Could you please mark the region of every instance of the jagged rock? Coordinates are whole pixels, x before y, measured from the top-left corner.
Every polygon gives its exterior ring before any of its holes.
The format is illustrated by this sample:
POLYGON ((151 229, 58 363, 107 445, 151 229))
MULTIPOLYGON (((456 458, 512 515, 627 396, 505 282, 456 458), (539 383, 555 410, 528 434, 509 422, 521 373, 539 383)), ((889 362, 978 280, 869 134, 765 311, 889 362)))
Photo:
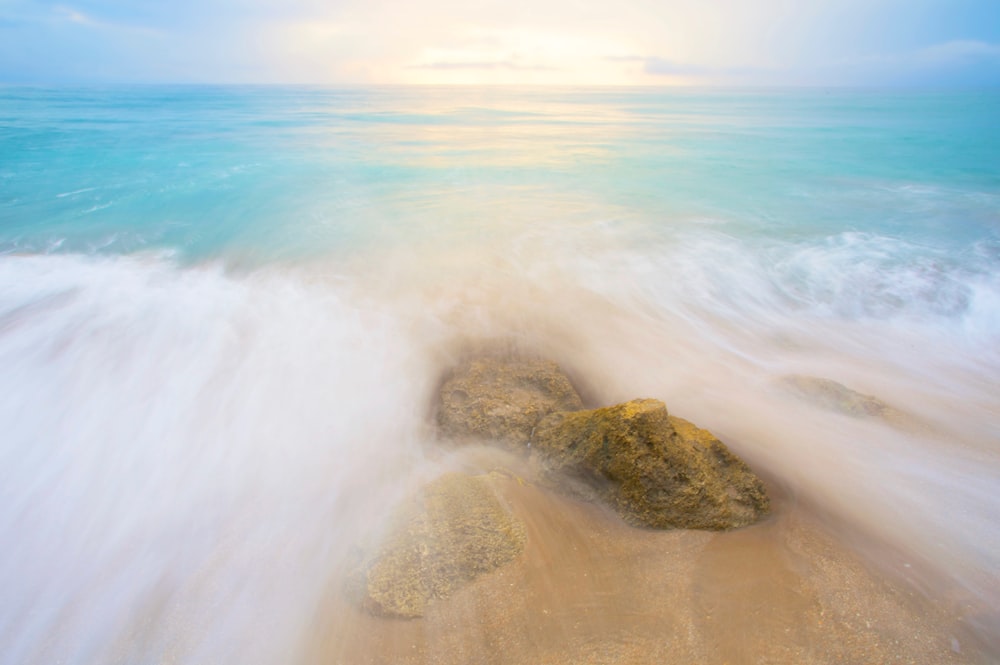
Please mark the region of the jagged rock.
POLYGON ((632 525, 659 528, 681 528, 723 530, 749 525, 769 511, 769 501, 762 483, 747 466, 710 433, 682 419, 669 416, 665 405, 658 400, 642 399, 596 410, 552 414, 539 422, 532 440, 533 456, 545 479, 565 475, 583 482, 632 525))
POLYGON ((902 418, 902 414, 895 409, 876 397, 859 393, 839 383, 829 379, 800 375, 782 376, 781 383, 785 389, 800 398, 822 407, 853 417, 873 417, 894 420, 902 418))
POLYGON ((452 439, 476 439, 500 443, 511 449, 524 450, 538 421, 552 412, 577 410, 584 408, 580 397, 555 362, 540 360, 507 360, 496 358, 480 358, 467 363, 453 371, 441 388, 438 421, 442 434, 452 439))
POLYGON ((376 552, 360 565, 348 584, 365 609, 379 616, 409 618, 422 617, 428 602, 446 597, 468 582, 513 560, 523 551, 526 541, 525 527, 501 505, 487 476, 470 476, 458 473, 448 473, 429 484, 395 516, 388 534, 376 552))

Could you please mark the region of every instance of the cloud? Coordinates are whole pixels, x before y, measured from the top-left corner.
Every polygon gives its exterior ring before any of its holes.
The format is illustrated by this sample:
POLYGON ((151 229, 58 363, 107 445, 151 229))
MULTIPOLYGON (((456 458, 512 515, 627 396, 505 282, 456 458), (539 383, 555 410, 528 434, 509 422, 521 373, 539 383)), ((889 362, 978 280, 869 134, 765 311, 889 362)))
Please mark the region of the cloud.
POLYGON ((606 56, 604 60, 614 63, 633 63, 641 65, 641 71, 645 74, 653 76, 688 77, 700 77, 720 72, 707 67, 688 63, 682 63, 655 56, 624 55, 626 56, 606 56))
POLYGON ((410 68, 415 69, 446 70, 487 70, 504 69, 518 71, 555 71, 559 69, 553 66, 525 64, 509 60, 500 61, 440 61, 423 64, 411 65, 410 68))
POLYGON ((476 24, 457 26, 436 35, 435 39, 417 47, 398 67, 396 75, 405 82, 422 83, 491 83, 514 84, 522 83, 587 84, 614 82, 617 75, 600 57, 600 52, 625 50, 622 45, 602 35, 576 31, 541 30, 533 27, 492 27, 476 24))
POLYGON ((1000 64, 1000 44, 974 40, 952 40, 910 50, 897 52, 867 54, 842 60, 840 64, 851 65, 884 65, 901 67, 946 66, 959 65, 979 62, 984 63, 995 62, 1000 64))
POLYGON ((711 71, 704 67, 690 64, 676 62, 657 57, 649 57, 644 60, 643 71, 648 74, 659 76, 699 76, 707 74, 711 71))
POLYGON ((81 25, 92 27, 99 27, 101 24, 90 17, 68 6, 57 6, 54 10, 54 14, 58 19, 81 25))
POLYGON ((1000 43, 972 40, 952 40, 898 52, 866 54, 833 62, 823 68, 823 74, 837 82, 844 82, 877 85, 990 85, 1000 84, 1000 43))
POLYGON ((92 13, 82 11, 68 5, 55 5, 52 10, 52 16, 57 23, 67 23, 92 29, 110 32, 141 34, 156 34, 162 31, 143 25, 114 20, 109 20, 95 17, 92 13))
POLYGON ((792 63, 755 67, 713 66, 673 60, 655 56, 628 55, 605 57, 609 62, 640 65, 644 74, 651 77, 673 78, 712 84, 746 84, 894 85, 938 85, 1000 82, 1000 43, 972 40, 953 40, 900 52, 871 54, 826 62, 792 63))
POLYGON ((951 64, 975 62, 991 62, 1000 63, 1000 44, 991 43, 973 40, 955 40, 937 44, 920 50, 908 57, 914 61, 935 64, 951 64))
POLYGON ((749 80, 756 76, 763 76, 772 73, 769 69, 761 68, 710 66, 687 62, 680 62, 656 56, 625 55, 627 56, 608 56, 603 59, 609 62, 641 65, 642 74, 655 78, 660 77, 665 78, 669 77, 683 79, 700 83, 731 83, 741 80, 749 80))

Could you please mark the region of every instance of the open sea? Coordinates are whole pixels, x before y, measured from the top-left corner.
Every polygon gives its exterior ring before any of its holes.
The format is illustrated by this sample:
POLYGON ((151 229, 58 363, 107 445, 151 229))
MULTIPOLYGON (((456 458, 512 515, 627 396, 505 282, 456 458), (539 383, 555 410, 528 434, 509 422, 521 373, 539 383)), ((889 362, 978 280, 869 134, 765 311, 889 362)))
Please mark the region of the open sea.
POLYGON ((411 484, 442 464, 430 417, 440 376, 472 345, 492 342, 559 361, 595 406, 646 396, 664 400, 671 412, 713 431, 800 509, 822 516, 841 542, 886 578, 933 599, 962 597, 974 632, 988 645, 1000 625, 1000 91, 225 87, 0 88, 0 664, 295 664, 304 635, 361 533, 381 519, 411 484), (789 375, 825 378, 890 406, 897 420, 853 415, 788 390, 789 375))

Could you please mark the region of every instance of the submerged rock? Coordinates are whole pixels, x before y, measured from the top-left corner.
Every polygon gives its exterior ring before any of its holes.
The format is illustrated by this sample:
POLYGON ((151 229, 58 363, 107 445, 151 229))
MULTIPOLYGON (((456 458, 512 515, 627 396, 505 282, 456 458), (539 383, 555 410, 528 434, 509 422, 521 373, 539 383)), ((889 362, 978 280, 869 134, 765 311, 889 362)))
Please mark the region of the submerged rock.
POLYGON ((395 516, 388 535, 377 552, 366 560, 352 576, 351 586, 365 608, 376 615, 406 618, 421 617, 430 601, 446 597, 466 583, 513 560, 523 551, 526 541, 525 527, 501 505, 487 476, 471 476, 450 472, 429 484, 395 516))
POLYGON ((870 417, 896 420, 903 418, 901 413, 876 397, 857 392, 833 380, 817 377, 801 375, 782 376, 781 383, 784 388, 799 398, 830 410, 854 417, 870 417))
POLYGON ((525 449, 539 420, 553 412, 583 409, 582 401, 566 376, 555 362, 538 360, 507 360, 496 358, 480 358, 467 363, 453 371, 441 388, 437 422, 443 435, 454 439, 470 438, 496 442, 515 450, 525 449))
POLYGON ((750 525, 769 511, 769 501, 762 483, 747 466, 710 433, 682 419, 669 416, 665 405, 658 400, 642 399, 596 410, 552 414, 539 422, 532 440, 533 453, 544 477, 553 478, 561 473, 582 481, 632 525, 659 528, 681 528, 723 530, 750 525))

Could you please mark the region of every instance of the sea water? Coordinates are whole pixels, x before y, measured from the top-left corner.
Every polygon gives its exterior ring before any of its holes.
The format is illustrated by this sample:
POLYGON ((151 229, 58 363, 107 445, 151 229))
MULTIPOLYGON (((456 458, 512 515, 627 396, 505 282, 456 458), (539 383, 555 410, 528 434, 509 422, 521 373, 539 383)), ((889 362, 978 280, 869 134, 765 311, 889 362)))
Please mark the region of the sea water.
POLYGON ((957 589, 980 605, 985 626, 1000 614, 1000 97, 997 91, 201 87, 33 88, 0 87, 0 641, 0 663, 286 663, 327 589, 333 567, 434 462, 433 395, 442 373, 476 343, 504 344, 555 359, 568 370, 593 405, 655 396, 673 412, 711 430, 785 492, 835 520, 846 542, 878 567, 915 566, 908 582, 928 595, 957 589), (782 389, 797 374, 828 379, 881 400, 906 417, 903 425, 832 410, 782 389))

